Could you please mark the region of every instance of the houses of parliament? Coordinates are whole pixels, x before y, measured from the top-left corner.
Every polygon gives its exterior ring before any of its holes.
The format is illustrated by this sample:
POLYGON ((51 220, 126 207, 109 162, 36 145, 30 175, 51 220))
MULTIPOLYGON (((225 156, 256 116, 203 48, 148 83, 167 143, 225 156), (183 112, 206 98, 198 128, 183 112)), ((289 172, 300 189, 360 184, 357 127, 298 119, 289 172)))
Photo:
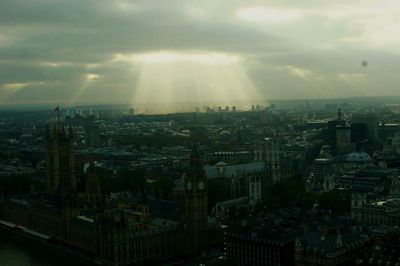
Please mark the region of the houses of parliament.
POLYGON ((190 156, 190 162, 184 177, 185 189, 185 199, 183 204, 183 214, 176 220, 157 217, 151 213, 146 199, 140 201, 134 209, 124 206, 111 206, 104 200, 93 161, 89 165, 84 191, 78 192, 75 171, 74 150, 73 146, 74 134, 71 127, 67 128, 59 124, 51 128, 47 128, 45 134, 47 171, 46 192, 32 192, 24 198, 16 198, 2 199, 0 207, 0 222, 4 225, 18 229, 80 255, 99 265, 135 265, 154 264, 171 261, 177 258, 194 256, 200 253, 209 242, 207 236, 213 226, 208 225, 207 210, 207 181, 199 153, 194 147, 190 156))

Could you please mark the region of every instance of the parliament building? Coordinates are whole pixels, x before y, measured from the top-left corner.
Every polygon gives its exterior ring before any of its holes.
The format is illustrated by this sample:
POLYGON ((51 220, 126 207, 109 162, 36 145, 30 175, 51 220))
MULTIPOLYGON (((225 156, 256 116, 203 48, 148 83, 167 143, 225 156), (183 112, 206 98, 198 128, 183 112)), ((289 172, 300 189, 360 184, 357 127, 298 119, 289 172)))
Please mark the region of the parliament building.
POLYGON ((209 224, 207 214, 207 181, 200 156, 196 148, 192 150, 189 166, 184 176, 185 184, 185 200, 183 206, 183 215, 175 220, 154 216, 149 210, 149 205, 144 201, 138 204, 135 209, 123 207, 109 207, 105 202, 95 170, 94 163, 90 165, 84 193, 78 193, 73 148, 73 129, 58 125, 51 129, 47 128, 45 136, 46 146, 47 178, 46 182, 47 187, 45 192, 37 193, 33 192, 23 198, 11 198, 2 200, 0 207, 0 225, 25 233, 84 257, 96 264, 103 265, 132 265, 157 264, 198 255, 208 244, 209 231, 218 230, 218 226, 209 224))

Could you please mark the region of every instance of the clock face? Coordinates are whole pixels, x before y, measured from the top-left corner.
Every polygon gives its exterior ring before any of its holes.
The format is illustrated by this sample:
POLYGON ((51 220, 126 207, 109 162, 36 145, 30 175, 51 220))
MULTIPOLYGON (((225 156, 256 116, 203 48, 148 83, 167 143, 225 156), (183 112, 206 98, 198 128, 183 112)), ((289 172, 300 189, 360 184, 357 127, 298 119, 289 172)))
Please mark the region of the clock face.
POLYGON ((192 185, 191 182, 187 182, 186 186, 187 190, 191 190, 192 189, 192 185))
POLYGON ((200 190, 204 190, 205 186, 204 182, 202 181, 201 180, 198 184, 199 191, 200 190))

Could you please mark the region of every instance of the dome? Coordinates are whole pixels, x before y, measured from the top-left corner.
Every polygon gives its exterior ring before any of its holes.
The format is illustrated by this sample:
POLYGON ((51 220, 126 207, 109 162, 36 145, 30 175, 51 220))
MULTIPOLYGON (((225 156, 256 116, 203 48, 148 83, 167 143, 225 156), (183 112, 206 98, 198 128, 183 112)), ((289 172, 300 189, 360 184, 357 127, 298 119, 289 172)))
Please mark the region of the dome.
POLYGON ((215 166, 222 167, 229 165, 225 163, 226 162, 220 161, 216 163, 215 166))
POLYGON ((371 160, 371 158, 366 152, 360 151, 356 152, 353 152, 347 155, 346 160, 346 161, 356 163, 363 163, 370 162, 371 160))

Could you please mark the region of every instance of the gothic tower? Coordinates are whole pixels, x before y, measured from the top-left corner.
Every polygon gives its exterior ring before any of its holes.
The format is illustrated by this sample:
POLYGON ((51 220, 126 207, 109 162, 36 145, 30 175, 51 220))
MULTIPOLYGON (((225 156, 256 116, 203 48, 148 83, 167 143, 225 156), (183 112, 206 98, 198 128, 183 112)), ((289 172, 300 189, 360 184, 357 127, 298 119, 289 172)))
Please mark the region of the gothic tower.
POLYGON ((49 193, 64 192, 76 192, 75 164, 73 150, 73 134, 71 126, 67 131, 62 125, 57 125, 51 130, 47 128, 45 137, 46 149, 47 175, 47 189, 49 193))
POLYGON ((267 170, 271 177, 273 183, 277 183, 281 181, 280 156, 280 150, 278 141, 274 138, 265 138, 262 142, 256 145, 254 152, 254 161, 261 161, 265 162, 267 170))
POLYGON ((185 202, 186 220, 185 220, 189 243, 188 247, 191 253, 198 253, 206 246, 207 236, 207 178, 203 169, 203 165, 198 151, 196 146, 194 146, 190 156, 190 162, 185 174, 185 202))
POLYGON ((399 176, 395 175, 392 179, 390 187, 389 196, 391 198, 400 198, 400 180, 399 176))
POLYGON ((87 172, 86 187, 86 208, 99 208, 102 203, 102 198, 103 200, 101 189, 100 182, 97 176, 94 161, 91 161, 87 172))

